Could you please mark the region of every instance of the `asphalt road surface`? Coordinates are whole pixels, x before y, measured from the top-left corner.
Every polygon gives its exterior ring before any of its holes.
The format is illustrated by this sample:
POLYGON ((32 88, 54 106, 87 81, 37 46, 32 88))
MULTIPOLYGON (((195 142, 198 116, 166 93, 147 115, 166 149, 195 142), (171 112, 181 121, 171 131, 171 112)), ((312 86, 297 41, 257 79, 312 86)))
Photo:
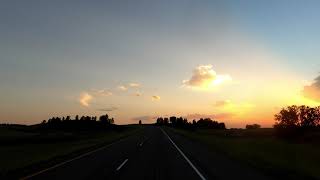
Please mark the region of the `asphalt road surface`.
POLYGON ((171 131, 167 128, 163 128, 152 126, 147 126, 140 132, 105 147, 76 158, 67 161, 45 170, 40 171, 24 178, 27 179, 39 179, 43 180, 58 179, 60 180, 65 179, 113 179, 120 180, 124 179, 151 180, 185 180, 189 179, 193 180, 216 179, 260 179, 258 180, 269 179, 264 175, 251 168, 215 153, 209 151, 207 148, 196 142, 191 141, 171 131))

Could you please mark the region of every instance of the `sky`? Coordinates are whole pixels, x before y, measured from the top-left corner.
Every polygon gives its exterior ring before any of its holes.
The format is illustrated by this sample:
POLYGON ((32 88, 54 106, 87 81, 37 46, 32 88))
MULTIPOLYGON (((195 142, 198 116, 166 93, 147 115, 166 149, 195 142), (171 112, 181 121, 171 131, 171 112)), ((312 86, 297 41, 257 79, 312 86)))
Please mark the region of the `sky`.
POLYGON ((230 0, 220 1, 167 0, 155 1, 151 0, 77 1, 59 1, 33 0, 27 1, 1 0, 0 12, 0 123, 10 123, 33 124, 54 116, 79 115, 99 116, 107 113, 114 118, 117 124, 137 123, 139 119, 146 123, 154 122, 157 116, 183 116, 190 120, 208 117, 226 123, 227 127, 243 127, 247 124, 257 123, 270 128, 274 123, 274 115, 283 107, 293 104, 315 106, 320 105, 320 44, 320 22, 320 2, 316 0, 248 0, 234 1, 230 0))

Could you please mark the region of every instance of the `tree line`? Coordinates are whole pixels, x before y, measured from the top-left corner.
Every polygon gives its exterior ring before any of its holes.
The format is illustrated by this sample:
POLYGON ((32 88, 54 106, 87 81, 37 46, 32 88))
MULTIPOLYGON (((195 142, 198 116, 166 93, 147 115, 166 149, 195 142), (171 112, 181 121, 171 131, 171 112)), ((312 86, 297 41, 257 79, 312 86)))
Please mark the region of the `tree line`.
POLYGON ((204 118, 202 118, 198 120, 194 120, 191 122, 190 122, 186 119, 188 118, 178 117, 173 116, 169 118, 165 117, 166 118, 161 117, 157 118, 156 123, 154 124, 161 126, 159 125, 163 125, 178 128, 192 129, 199 128, 218 129, 226 129, 225 123, 212 120, 209 118, 202 119, 204 118))
POLYGON ((64 129, 75 130, 79 129, 86 130, 94 129, 92 130, 99 129, 104 129, 109 128, 114 126, 114 118, 109 118, 108 114, 104 115, 103 115, 98 118, 97 116, 83 116, 79 117, 79 115, 76 115, 72 120, 71 116, 61 117, 53 117, 47 120, 43 120, 41 124, 40 125, 41 128, 48 129, 64 129))

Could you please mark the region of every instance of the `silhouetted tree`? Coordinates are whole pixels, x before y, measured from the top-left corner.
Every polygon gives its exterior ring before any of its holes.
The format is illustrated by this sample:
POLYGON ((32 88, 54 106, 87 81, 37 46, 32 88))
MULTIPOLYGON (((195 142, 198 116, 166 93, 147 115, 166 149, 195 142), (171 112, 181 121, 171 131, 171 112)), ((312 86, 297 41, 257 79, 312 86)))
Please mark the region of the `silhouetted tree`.
POLYGON ((170 124, 169 123, 169 119, 168 118, 164 118, 163 120, 163 124, 166 125, 170 124))
POLYGON ((301 105, 303 106, 299 106, 293 105, 282 109, 279 113, 275 115, 275 120, 276 122, 274 126, 278 135, 285 137, 291 138, 296 137, 311 129, 315 129, 315 128, 319 127, 320 119, 320 107, 310 108, 312 107, 301 105))
POLYGON ((173 117, 170 117, 170 122, 174 127, 176 125, 177 119, 175 116, 171 116, 173 117))
POLYGON ((295 105, 291 106, 286 107, 288 108, 283 108, 279 113, 275 115, 275 118, 276 122, 275 127, 282 128, 291 128, 298 127, 300 122, 299 121, 299 107, 295 105))
POLYGON ((100 116, 99 120, 101 120, 99 121, 105 124, 114 124, 114 119, 113 118, 109 119, 109 117, 106 113, 106 115, 100 116))
POLYGON ((189 129, 200 128, 205 128, 220 129, 224 129, 226 128, 224 123, 220 123, 216 121, 212 121, 212 120, 208 118, 206 119, 201 118, 198 122, 195 120, 192 121, 192 123, 188 122, 189 121, 185 118, 181 117, 177 118, 173 116, 168 119, 169 118, 163 118, 161 117, 157 118, 157 120, 156 124, 159 125, 169 125, 172 127, 189 129))
POLYGON ((164 123, 164 121, 162 117, 158 118, 157 119, 157 123, 155 124, 159 125, 163 125, 164 123))
POLYGON ((114 124, 114 118, 111 118, 109 122, 111 123, 109 124, 114 124))
POLYGON ((275 115, 276 124, 275 125, 276 128, 313 128, 319 125, 320 121, 320 107, 311 108, 307 106, 299 106, 293 105, 282 109, 279 113, 275 115))
POLYGON ((141 119, 140 121, 139 119, 139 125, 143 124, 142 123, 141 119))

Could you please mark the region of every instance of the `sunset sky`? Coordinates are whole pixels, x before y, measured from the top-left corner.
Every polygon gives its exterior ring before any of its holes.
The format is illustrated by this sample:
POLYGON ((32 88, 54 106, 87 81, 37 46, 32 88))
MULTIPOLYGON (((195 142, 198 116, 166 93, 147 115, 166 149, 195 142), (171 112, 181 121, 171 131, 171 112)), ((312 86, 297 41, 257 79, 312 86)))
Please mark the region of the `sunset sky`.
POLYGON ((191 120, 203 117, 209 117, 226 123, 227 127, 243 127, 249 123, 258 123, 265 127, 271 127, 274 123, 273 115, 285 106, 294 104, 316 106, 320 105, 320 78, 316 79, 320 74, 320 0, 269 0, 205 1, 183 0, 136 1, 128 0, 100 1, 96 0, 88 1, 27 1, 3 0, 0 7, 0 123, 13 123, 34 124, 53 116, 100 115, 107 113, 114 118, 117 124, 137 123, 140 119, 146 123, 154 122, 155 117, 173 115, 187 117, 191 120))

